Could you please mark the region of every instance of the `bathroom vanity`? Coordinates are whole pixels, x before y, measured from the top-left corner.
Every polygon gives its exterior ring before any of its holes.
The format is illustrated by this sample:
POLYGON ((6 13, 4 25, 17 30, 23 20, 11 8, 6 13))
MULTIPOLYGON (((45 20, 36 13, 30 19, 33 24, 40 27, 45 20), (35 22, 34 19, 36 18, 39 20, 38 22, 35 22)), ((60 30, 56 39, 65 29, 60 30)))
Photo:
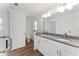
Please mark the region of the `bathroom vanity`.
POLYGON ((67 38, 59 36, 52 35, 46 34, 41 34, 37 33, 39 34, 34 35, 34 47, 35 51, 36 49, 40 51, 44 56, 79 56, 79 40, 77 39, 67 38))

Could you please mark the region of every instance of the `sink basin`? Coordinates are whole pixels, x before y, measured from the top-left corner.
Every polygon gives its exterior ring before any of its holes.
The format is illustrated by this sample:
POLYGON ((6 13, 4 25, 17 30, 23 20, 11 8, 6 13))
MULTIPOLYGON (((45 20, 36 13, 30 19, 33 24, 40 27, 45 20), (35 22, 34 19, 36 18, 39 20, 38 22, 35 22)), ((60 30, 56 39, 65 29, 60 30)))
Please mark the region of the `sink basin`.
POLYGON ((70 40, 64 39, 56 39, 58 40, 68 42, 70 42, 70 40))

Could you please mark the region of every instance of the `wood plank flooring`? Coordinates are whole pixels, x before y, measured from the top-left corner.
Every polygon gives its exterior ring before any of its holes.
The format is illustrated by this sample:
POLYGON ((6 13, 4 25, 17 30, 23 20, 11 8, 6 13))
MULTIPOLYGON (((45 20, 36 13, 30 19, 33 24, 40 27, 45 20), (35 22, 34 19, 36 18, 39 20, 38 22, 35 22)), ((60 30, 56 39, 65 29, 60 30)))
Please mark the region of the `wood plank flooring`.
POLYGON ((21 48, 11 51, 6 54, 9 56, 44 56, 37 50, 35 50, 33 49, 34 43, 32 40, 30 42, 26 44, 26 47, 21 48))

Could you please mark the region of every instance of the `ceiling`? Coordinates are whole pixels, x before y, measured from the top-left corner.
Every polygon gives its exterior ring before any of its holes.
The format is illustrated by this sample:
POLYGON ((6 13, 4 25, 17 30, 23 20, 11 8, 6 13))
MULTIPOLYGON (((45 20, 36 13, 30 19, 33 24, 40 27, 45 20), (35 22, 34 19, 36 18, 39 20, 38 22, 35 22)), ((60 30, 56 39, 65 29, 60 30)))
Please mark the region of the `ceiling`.
POLYGON ((45 12, 45 11, 50 9, 50 8, 54 9, 57 5, 57 3, 19 3, 18 6, 13 5, 15 4, 10 4, 10 7, 13 9, 25 12, 27 16, 32 16, 45 12))

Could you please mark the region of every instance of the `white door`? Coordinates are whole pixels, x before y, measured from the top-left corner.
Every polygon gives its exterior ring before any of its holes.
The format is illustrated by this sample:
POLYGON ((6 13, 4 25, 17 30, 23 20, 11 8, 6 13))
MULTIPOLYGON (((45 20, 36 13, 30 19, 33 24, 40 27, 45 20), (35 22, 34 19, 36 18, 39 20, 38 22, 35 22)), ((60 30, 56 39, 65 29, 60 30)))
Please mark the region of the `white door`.
POLYGON ((24 35, 25 31, 25 15, 21 13, 11 12, 10 13, 10 36, 12 39, 12 50, 26 46, 25 45, 25 33, 24 35))

